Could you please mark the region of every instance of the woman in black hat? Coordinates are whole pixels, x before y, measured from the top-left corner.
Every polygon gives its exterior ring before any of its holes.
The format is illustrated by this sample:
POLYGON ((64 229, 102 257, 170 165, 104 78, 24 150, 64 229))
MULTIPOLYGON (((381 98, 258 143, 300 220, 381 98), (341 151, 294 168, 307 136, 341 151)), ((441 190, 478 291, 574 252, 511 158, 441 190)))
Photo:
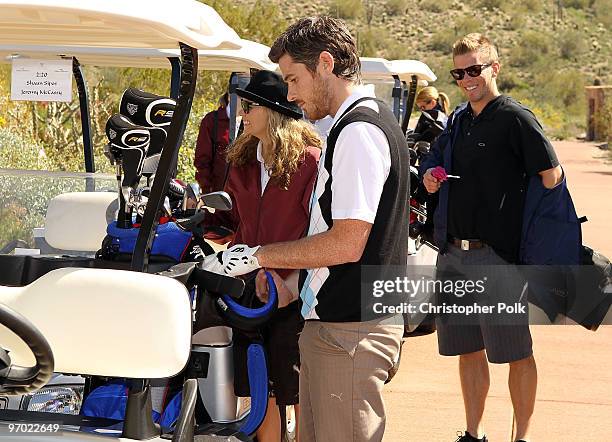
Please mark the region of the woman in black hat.
MULTIPOLYGON (((217 224, 221 223, 236 232, 232 244, 243 244, 254 246, 302 238, 309 219, 310 199, 316 176, 321 143, 314 128, 303 120, 300 108, 287 100, 287 86, 279 75, 270 71, 258 71, 245 88, 235 91, 241 99, 241 111, 244 130, 227 151, 227 160, 230 166, 225 190, 233 199, 233 208, 231 212, 220 213, 214 217, 217 224)), ((257 433, 258 441, 280 441, 280 418, 277 406, 298 405, 299 383, 299 358, 298 337, 303 324, 298 306, 296 302, 278 310, 262 332, 269 360, 269 373, 271 394, 265 419, 257 433)), ((246 365, 246 347, 249 341, 239 333, 234 333, 235 392, 239 396, 250 396, 246 365)), ((291 290, 297 294, 297 270, 275 269, 274 274, 279 290, 291 290)), ((254 293, 254 274, 246 282, 245 294, 242 301, 244 305, 260 305, 254 293)))

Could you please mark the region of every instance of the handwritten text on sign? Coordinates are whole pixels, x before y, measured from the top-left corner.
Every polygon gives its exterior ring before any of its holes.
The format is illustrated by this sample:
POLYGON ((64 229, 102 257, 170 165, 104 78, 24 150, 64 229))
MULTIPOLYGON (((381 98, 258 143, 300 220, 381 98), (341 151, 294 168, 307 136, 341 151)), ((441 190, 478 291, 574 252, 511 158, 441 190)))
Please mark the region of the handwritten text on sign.
POLYGON ((11 96, 11 100, 40 101, 51 101, 70 102, 72 99, 72 60, 47 60, 15 59, 12 63, 11 96))

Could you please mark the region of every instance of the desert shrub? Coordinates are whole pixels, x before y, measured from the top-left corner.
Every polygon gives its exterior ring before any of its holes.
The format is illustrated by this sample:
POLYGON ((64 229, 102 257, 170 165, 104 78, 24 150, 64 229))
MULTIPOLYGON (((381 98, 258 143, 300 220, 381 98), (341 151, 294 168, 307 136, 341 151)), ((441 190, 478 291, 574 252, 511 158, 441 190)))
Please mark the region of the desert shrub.
POLYGON ((435 1, 431 0, 424 0, 419 3, 419 8, 426 11, 439 13, 446 11, 452 7, 452 0, 439 0, 435 1))
POLYGON ((561 2, 564 7, 572 8, 581 10, 583 9, 587 9, 590 5, 590 0, 562 0, 561 2))
MULTIPOLYGON (((228 0, 199 0, 215 9, 227 24, 237 31, 242 38, 253 40, 266 45, 271 45, 280 32, 285 29, 287 24, 277 5, 265 0, 256 0, 253 6, 248 7, 241 3, 228 0)), ((343 3, 350 3, 350 1, 346 1, 343 3)))
POLYGON ((455 37, 463 36, 469 33, 480 32, 483 30, 482 25, 482 20, 479 19, 473 16, 464 16, 457 19, 454 24, 453 29, 454 29, 455 37))
POLYGON ((389 60, 406 59, 410 59, 413 54, 408 46, 392 38, 388 38, 383 51, 382 52, 383 57, 389 60))
POLYGON ((584 89, 585 85, 585 81, 584 74, 576 69, 571 68, 559 71, 554 69, 545 70, 534 77, 533 93, 538 100, 549 104, 560 109, 565 115, 583 115, 586 105, 584 89))
POLYGON ((396 15, 403 14, 405 13, 409 3, 408 0, 386 0, 386 6, 387 10, 392 14, 390 15, 396 15))
POLYGON ((43 170, 49 168, 47 159, 44 153, 44 149, 32 139, 26 139, 15 131, 9 128, 0 128, 0 169, 5 168, 27 169, 34 170, 43 170))
POLYGON ((329 5, 330 5, 330 14, 336 17, 344 19, 355 19, 360 18, 363 14, 364 10, 363 5, 361 0, 332 0, 329 5))
POLYGON ((594 120, 593 121, 595 128, 595 130, 599 140, 606 141, 609 143, 612 141, 612 94, 608 94, 606 97, 606 101, 604 106, 593 116, 594 120))
POLYGON ((510 13, 510 19, 506 23, 506 28, 510 30, 520 30, 525 26, 526 22, 525 14, 525 10, 519 10, 510 13))
POLYGON ((379 53, 388 42, 388 33, 383 29, 373 29, 367 28, 363 30, 357 30, 355 34, 357 41, 359 53, 361 56, 370 57, 377 57, 379 53))
POLYGON ((479 0, 477 4, 478 4, 478 6, 482 8, 484 7, 491 10, 494 9, 499 9, 506 2, 503 0, 479 0))
POLYGON ((470 16, 465 16, 459 18, 445 29, 434 34, 429 43, 430 48, 434 50, 450 54, 452 49, 453 43, 460 37, 470 33, 482 31, 482 22, 475 18, 470 16))
POLYGON ((589 48, 583 36, 582 32, 571 30, 560 35, 558 39, 559 51, 562 58, 568 60, 575 60, 589 48))
POLYGON ((510 56, 511 65, 522 67, 530 66, 540 61, 545 58, 549 57, 552 52, 552 42, 549 36, 541 32, 531 31, 526 31, 521 37, 518 45, 511 49, 510 56))
POLYGON ((509 10, 516 10, 517 8, 526 10, 530 12, 538 12, 542 10, 544 1, 543 3, 541 0, 516 0, 512 3, 510 2, 506 2, 509 10))
POLYGON ((518 76, 517 72, 514 69, 510 68, 508 69, 503 69, 497 79, 497 84, 500 90, 504 93, 508 93, 515 90, 520 89, 529 89, 529 84, 518 76))
POLYGON ((442 32, 438 32, 433 35, 429 43, 429 47, 434 50, 449 54, 451 51, 453 43, 456 39, 454 33, 447 31, 442 32))
POLYGON ((609 29, 612 25, 612 0, 594 0, 592 7, 596 17, 597 21, 600 22, 609 29))

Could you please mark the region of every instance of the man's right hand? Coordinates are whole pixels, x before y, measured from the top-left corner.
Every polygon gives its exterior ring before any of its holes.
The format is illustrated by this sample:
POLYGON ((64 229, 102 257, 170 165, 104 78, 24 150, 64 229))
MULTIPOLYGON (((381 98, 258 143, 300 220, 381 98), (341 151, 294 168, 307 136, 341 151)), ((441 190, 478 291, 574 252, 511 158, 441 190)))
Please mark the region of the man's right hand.
POLYGON ((427 191, 432 194, 437 192, 440 188, 442 182, 436 178, 432 174, 433 168, 428 168, 423 177, 423 183, 427 191))
MULTIPOLYGON (((286 285, 284 280, 273 270, 268 270, 272 276, 277 289, 278 303, 278 308, 282 308, 285 307, 295 300, 294 296, 290 289, 286 285)), ((256 290, 256 294, 260 301, 266 303, 269 295, 268 288, 268 281, 263 268, 258 273, 255 280, 256 290)))

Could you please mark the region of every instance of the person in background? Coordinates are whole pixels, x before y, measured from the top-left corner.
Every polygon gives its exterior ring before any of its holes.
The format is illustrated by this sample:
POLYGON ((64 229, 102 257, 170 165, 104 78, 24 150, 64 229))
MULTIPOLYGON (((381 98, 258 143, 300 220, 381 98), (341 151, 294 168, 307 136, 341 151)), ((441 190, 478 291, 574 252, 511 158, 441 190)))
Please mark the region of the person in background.
MULTIPOLYGON (((528 320, 527 302, 524 296, 525 284, 516 265, 519 261, 523 215, 525 205, 527 180, 537 176, 545 188, 550 189, 562 181, 562 170, 553 148, 533 113, 520 103, 498 91, 497 80, 501 67, 496 47, 485 36, 475 33, 461 38, 454 43, 452 52, 454 68, 450 73, 469 102, 457 108, 449 120, 450 130, 445 131, 434 144, 430 154, 422 163, 423 182, 428 192, 439 194, 439 203, 434 216, 434 237, 438 247, 437 278, 448 277, 457 281, 486 279, 486 291, 475 297, 480 304, 495 304, 498 300, 523 306, 508 322, 501 314, 479 314, 472 317, 458 314, 440 314, 436 320, 439 354, 447 356, 459 356, 459 370, 467 427, 459 442, 487 442, 482 421, 490 383, 488 363, 509 364, 508 386, 516 420, 515 441, 527 441, 536 398, 537 372, 528 320), (459 178, 447 181, 437 167, 459 178)), ((452 293, 438 293, 438 303, 472 303, 476 299, 456 291, 452 293)))
MULTIPOLYGON (((313 126, 303 120, 300 108, 287 100, 287 85, 277 73, 259 70, 244 89, 239 88, 235 91, 241 99, 240 113, 245 129, 227 151, 229 170, 225 190, 234 202, 231 212, 221 212, 207 217, 207 224, 222 224, 235 232, 234 240, 228 245, 239 244, 254 246, 296 240, 302 237, 308 224, 311 195, 317 173, 321 142, 313 126)), ((279 442, 281 435, 281 424, 278 406, 294 405, 296 415, 299 419, 299 382, 300 360, 298 341, 303 325, 298 303, 292 302, 278 310, 261 331, 268 357, 270 388, 270 397, 265 418, 257 433, 259 442, 279 442)), ((246 349, 250 341, 240 333, 234 333, 235 392, 237 396, 250 396, 246 359, 246 349)), ((289 290, 291 298, 298 299, 298 271, 276 267, 271 271, 278 282, 279 296, 283 290, 289 290)), ((245 277, 246 286, 241 304, 260 306, 255 294, 255 279, 253 274, 245 277)))
MULTIPOLYGON (((446 125, 448 116, 450 112, 450 100, 446 94, 438 91, 434 86, 427 86, 420 90, 416 98, 416 105, 422 113, 418 121, 414 131, 415 134, 424 134, 430 126, 431 119, 439 123, 443 129, 446 125), (431 118, 427 118, 427 113, 431 118)), ((434 140, 425 140, 431 142, 434 140)))
POLYGON ((196 144, 194 163, 196 170, 195 178, 201 189, 202 194, 222 190, 226 176, 227 165, 225 156, 229 141, 229 117, 230 113, 229 100, 229 95, 227 91, 219 98, 217 109, 206 114, 201 121, 196 144))

